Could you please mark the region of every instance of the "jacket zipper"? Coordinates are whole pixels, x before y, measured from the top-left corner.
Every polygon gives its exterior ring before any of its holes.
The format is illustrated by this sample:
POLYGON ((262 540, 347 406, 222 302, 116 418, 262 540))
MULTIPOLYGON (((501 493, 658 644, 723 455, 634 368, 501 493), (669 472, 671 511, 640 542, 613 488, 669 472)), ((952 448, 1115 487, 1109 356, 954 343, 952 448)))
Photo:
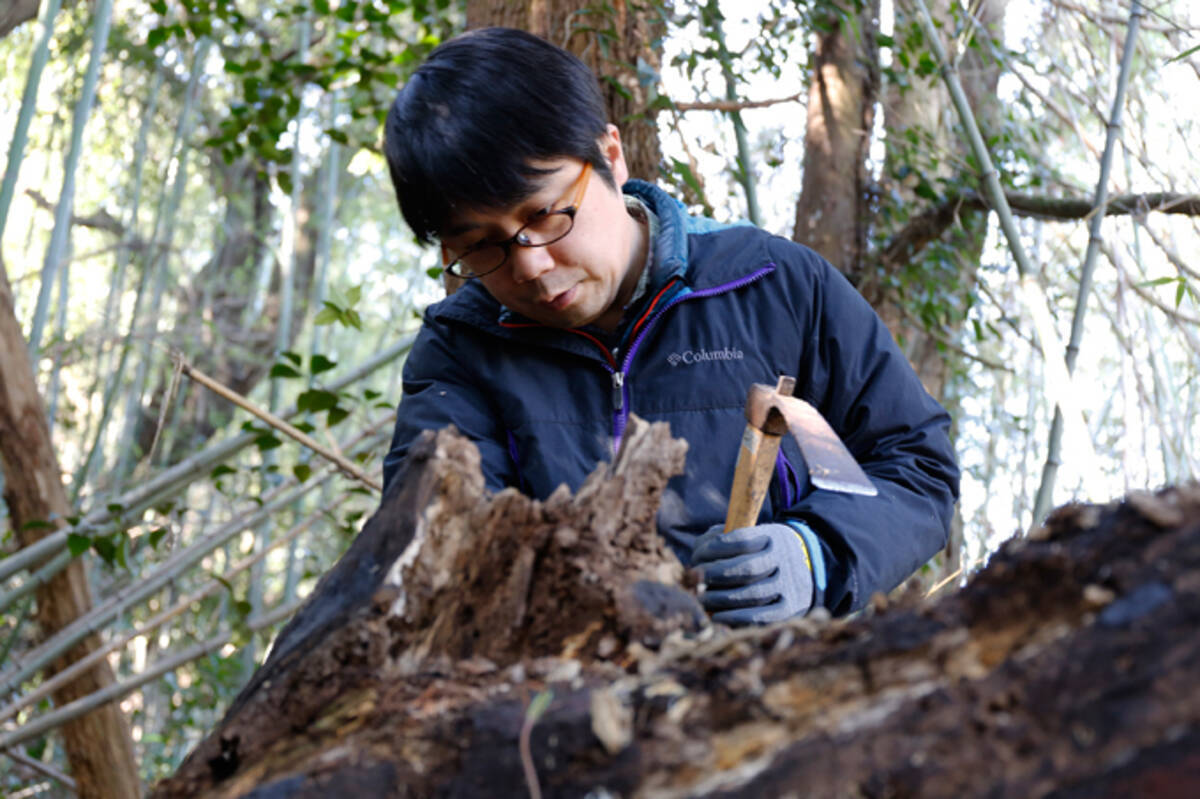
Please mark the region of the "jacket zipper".
POLYGON ((654 325, 667 311, 686 300, 710 297, 736 290, 757 281, 775 270, 775 265, 771 263, 743 278, 708 289, 693 291, 675 298, 661 308, 647 321, 630 346, 619 369, 612 369, 614 392, 614 440, 613 447, 614 457, 619 449, 623 434, 628 422, 629 406, 626 379, 630 365, 641 343, 654 325))

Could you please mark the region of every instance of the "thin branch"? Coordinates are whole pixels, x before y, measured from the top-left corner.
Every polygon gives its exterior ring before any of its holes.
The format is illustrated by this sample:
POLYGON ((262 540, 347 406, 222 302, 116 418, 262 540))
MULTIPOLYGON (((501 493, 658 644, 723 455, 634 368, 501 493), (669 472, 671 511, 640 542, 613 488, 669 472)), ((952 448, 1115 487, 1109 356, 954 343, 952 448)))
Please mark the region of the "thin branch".
POLYGON ((785 103, 798 102, 804 98, 804 93, 800 92, 787 97, 759 101, 745 100, 732 100, 681 102, 673 103, 674 109, 679 112, 694 111, 711 111, 734 112, 750 109, 763 108, 785 103))
MULTIPOLYGON (((954 222, 961 211, 991 211, 991 204, 977 192, 964 192, 947 198, 940 203, 910 218, 909 222, 885 245, 881 258, 885 265, 893 266, 908 261, 931 242, 939 238, 954 222)), ((1150 212, 1200 216, 1200 195, 1165 192, 1126 194, 1110 198, 1104 209, 1105 216, 1131 215, 1141 217, 1150 212)), ((1014 192, 1004 192, 1005 201, 1015 215, 1053 221, 1077 221, 1090 218, 1095 209, 1092 200, 1081 198, 1060 198, 1014 192)))
MULTIPOLYGON (((215 444, 176 464, 123 494, 108 499, 104 506, 89 513, 75 525, 58 529, 32 546, 25 547, 0 561, 0 579, 5 579, 23 570, 31 568, 66 547, 69 534, 98 535, 113 532, 112 525, 125 529, 121 518, 130 518, 151 506, 168 498, 191 483, 199 475, 205 473, 255 442, 257 434, 247 432, 215 444)), ((329 391, 339 391, 365 377, 405 353, 411 348, 415 335, 409 335, 327 386, 329 391)), ((282 415, 289 417, 299 415, 297 408, 282 415)))
POLYGON ((334 452, 284 420, 249 401, 246 397, 232 390, 186 363, 180 353, 176 353, 174 357, 178 368, 192 380, 247 411, 261 420, 313 451, 333 464, 347 476, 360 482, 378 493, 382 493, 382 484, 367 475, 360 467, 334 452))
POLYGON ((72 792, 77 790, 76 783, 72 778, 50 765, 29 756, 19 749, 4 750, 4 754, 17 763, 58 782, 72 792))
MULTIPOLYGON (((70 217, 71 224, 100 230, 122 236, 125 232, 125 227, 105 209, 102 208, 87 217, 74 214, 70 217)), ((31 198, 38 207, 51 212, 55 211, 56 206, 52 203, 40 192, 34 189, 26 189, 25 194, 31 198)))
MULTIPOLYGON (((1051 4, 1063 10, 1073 12, 1080 15, 1099 26, 1115 26, 1124 27, 1127 23, 1128 19, 1097 12, 1066 0, 1051 0, 1051 4)), ((1160 33, 1186 33, 1197 29, 1180 25, 1161 14, 1153 14, 1167 22, 1167 25, 1158 25, 1143 22, 1140 27, 1148 31, 1160 33)))

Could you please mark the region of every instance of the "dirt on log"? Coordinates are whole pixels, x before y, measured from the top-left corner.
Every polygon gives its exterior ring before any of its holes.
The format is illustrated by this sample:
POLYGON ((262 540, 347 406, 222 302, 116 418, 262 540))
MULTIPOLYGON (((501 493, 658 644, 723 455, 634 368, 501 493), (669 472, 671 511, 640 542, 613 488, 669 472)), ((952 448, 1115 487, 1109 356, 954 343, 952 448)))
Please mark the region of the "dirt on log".
POLYGON ((660 425, 635 424, 614 464, 600 466, 573 498, 564 489, 543 502, 484 491, 474 447, 451 431, 427 434, 346 556, 324 578, 215 731, 153 793, 159 797, 322 797, 355 791, 358 796, 736 796, 991 797, 1200 796, 1200 484, 1135 495, 1106 506, 1067 505, 1031 537, 1009 541, 965 587, 932 602, 917 595, 876 604, 853 620, 808 619, 736 631, 708 625, 694 598, 695 582, 654 533, 654 514, 668 478, 681 471, 685 448, 660 425))

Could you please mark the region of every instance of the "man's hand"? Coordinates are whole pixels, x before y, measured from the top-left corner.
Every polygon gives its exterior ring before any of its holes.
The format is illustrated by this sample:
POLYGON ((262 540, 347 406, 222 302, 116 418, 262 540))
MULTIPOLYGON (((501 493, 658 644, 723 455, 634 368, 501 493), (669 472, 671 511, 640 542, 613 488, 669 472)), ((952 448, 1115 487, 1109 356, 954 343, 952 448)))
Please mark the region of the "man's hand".
POLYGON ((723 525, 714 526, 698 539, 692 554, 692 565, 703 572, 706 589, 699 599, 714 621, 734 626, 771 623, 806 613, 811 607, 814 593, 812 571, 806 547, 796 530, 785 524, 770 523, 723 532, 723 525))

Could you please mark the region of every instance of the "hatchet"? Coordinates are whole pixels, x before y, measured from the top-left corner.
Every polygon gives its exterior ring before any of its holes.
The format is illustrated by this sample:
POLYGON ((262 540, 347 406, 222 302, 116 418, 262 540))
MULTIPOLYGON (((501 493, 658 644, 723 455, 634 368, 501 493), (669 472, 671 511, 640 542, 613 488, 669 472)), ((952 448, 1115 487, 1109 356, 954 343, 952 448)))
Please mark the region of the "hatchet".
POLYGON ((795 386, 795 378, 781 375, 775 388, 762 384, 751 384, 745 410, 747 424, 742 439, 733 479, 724 531, 755 525, 773 473, 783 433, 790 433, 796 441, 806 463, 811 483, 818 489, 875 497, 877 490, 830 425, 812 405, 799 398, 791 396, 795 386))

